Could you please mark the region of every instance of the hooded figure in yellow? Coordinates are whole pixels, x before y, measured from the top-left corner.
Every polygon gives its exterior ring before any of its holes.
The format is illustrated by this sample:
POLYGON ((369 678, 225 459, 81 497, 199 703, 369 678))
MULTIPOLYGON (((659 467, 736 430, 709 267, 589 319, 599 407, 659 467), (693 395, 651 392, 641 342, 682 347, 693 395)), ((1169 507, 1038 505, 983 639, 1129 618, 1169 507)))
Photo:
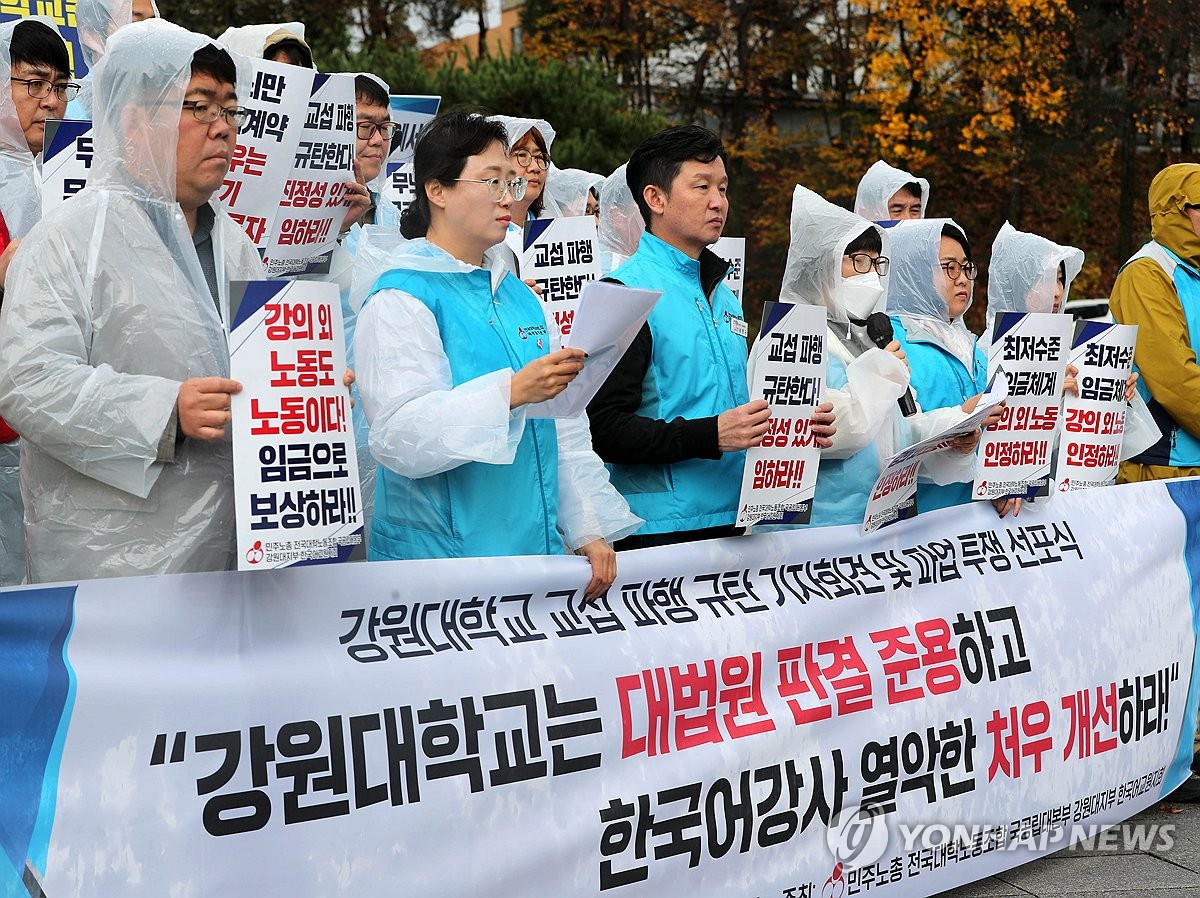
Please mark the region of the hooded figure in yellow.
POLYGON ((1138 386, 1164 436, 1151 447, 1120 466, 1119 481, 1133 482, 1200 474, 1200 377, 1197 356, 1200 352, 1200 164, 1177 164, 1160 171, 1148 189, 1152 239, 1119 270, 1109 304, 1116 322, 1139 325, 1134 361, 1141 376, 1138 386))

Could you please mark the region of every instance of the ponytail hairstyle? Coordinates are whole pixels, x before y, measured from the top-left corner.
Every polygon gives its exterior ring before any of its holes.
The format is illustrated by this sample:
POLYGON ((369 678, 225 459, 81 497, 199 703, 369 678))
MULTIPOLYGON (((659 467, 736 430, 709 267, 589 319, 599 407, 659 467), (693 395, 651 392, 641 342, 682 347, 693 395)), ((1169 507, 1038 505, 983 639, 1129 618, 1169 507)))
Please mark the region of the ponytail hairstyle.
POLYGON ((433 179, 449 187, 461 173, 468 158, 483 153, 493 142, 499 142, 507 154, 508 144, 506 131, 502 123, 489 121, 482 115, 457 112, 437 118, 419 137, 414 148, 413 169, 417 195, 402 213, 400 228, 403 238, 412 239, 426 236, 431 223, 431 212, 425 185, 433 179))

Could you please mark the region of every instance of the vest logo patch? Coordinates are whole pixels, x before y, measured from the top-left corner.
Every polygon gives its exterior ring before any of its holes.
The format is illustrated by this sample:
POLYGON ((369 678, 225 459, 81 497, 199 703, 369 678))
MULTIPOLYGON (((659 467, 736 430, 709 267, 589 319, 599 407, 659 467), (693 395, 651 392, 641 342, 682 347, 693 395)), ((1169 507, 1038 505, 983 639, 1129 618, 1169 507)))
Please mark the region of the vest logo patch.
POLYGON ((518 327, 517 331, 518 337, 522 340, 527 340, 531 337, 539 337, 537 344, 540 348, 543 344, 540 338, 547 336, 547 327, 542 323, 541 325, 536 325, 524 327, 518 327))

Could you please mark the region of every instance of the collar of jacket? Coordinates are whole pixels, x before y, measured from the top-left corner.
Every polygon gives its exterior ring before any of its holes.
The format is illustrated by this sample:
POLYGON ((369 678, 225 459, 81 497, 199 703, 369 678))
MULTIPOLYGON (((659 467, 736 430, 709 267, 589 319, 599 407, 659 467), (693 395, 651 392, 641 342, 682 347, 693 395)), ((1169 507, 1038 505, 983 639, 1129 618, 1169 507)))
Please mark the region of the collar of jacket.
POLYGON ((713 294, 724 279, 730 268, 729 263, 719 257, 707 248, 703 250, 699 259, 693 259, 685 253, 657 237, 647 230, 642 235, 639 251, 643 250, 655 261, 672 267, 689 278, 698 281, 705 295, 711 303, 713 294))

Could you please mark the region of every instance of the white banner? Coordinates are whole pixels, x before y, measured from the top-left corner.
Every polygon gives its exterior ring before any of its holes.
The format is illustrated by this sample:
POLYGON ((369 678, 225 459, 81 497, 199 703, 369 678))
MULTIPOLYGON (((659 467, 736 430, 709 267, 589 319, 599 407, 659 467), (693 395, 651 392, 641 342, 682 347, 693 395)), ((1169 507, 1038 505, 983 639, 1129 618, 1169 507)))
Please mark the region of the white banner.
POLYGON ((743 298, 744 271, 746 248, 746 239, 742 237, 722 237, 708 248, 719 257, 729 262, 730 266, 725 278, 725 282, 740 302, 743 298))
POLYGON ((597 228, 592 215, 530 220, 519 233, 524 236, 522 251, 518 254, 520 277, 524 280, 534 280, 539 284, 548 322, 553 324, 560 345, 573 345, 569 339, 584 285, 600 278, 597 228))
POLYGON ((331 282, 274 280, 235 283, 231 286, 232 328, 230 336, 231 377, 244 386, 231 400, 239 570, 270 569, 305 563, 346 560, 362 539, 360 483, 348 392, 342 384, 346 355, 338 287, 331 282))
POLYGON ((721 896, 855 895, 886 886, 889 896, 929 896, 1041 856, 1154 805, 1186 776, 1197 718, 1193 679, 1200 481, 1180 480, 1071 492, 1002 521, 984 504, 944 509, 863 538, 855 526, 784 532, 622 553, 618 581, 595 607, 581 604, 588 562, 572 556, 375 563, 90 582, 0 591, 0 879, 7 893, 85 898, 240 895, 619 896, 721 896))
POLYGON ((46 216, 66 199, 81 191, 89 180, 94 152, 91 121, 77 120, 51 120, 45 122, 45 140, 41 171, 42 187, 42 216, 46 216))
POLYGON ((1089 321, 1080 321, 1077 326, 1070 360, 1077 370, 1078 395, 1071 392, 1065 393, 1059 431, 1055 479, 1056 490, 1061 492, 1107 485, 1116 480, 1124 435, 1126 413, 1125 386, 1131 372, 1138 326, 1089 321))
POLYGON ((825 359, 826 314, 823 306, 774 302, 765 302, 761 330, 751 350, 748 366, 750 399, 764 399, 772 407, 767 430, 760 446, 746 450, 736 525, 771 524, 806 524, 810 519, 820 457, 811 429, 811 418, 824 390, 826 364, 825 359))
POLYGON ((1029 498, 1048 495, 1052 468, 1052 454, 1055 443, 1068 355, 1074 327, 1071 317, 1046 313, 1003 312, 996 316, 988 363, 988 383, 1002 370, 1009 380, 1007 404, 1000 421, 985 431, 977 451, 973 499, 988 500, 1013 495, 1029 498))

